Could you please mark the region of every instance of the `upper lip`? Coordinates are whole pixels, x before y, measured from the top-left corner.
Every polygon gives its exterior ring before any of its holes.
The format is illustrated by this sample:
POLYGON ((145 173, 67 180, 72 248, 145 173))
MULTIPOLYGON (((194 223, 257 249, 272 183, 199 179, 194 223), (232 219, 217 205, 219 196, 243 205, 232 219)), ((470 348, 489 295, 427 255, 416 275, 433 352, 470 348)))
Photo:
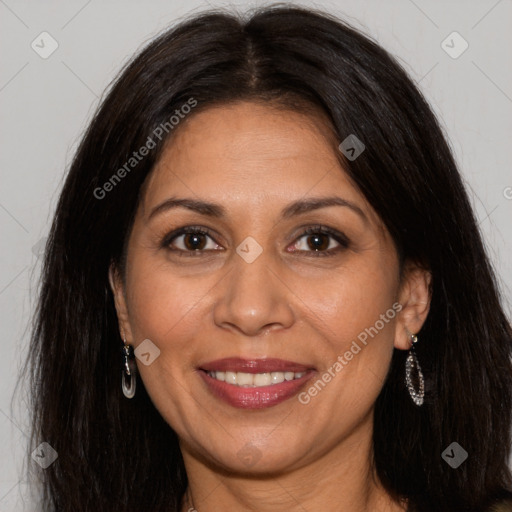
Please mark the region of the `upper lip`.
POLYGON ((305 372, 314 369, 312 366, 307 366, 296 362, 273 358, 255 359, 244 359, 236 357, 230 357, 209 362, 200 365, 199 369, 207 371, 227 371, 251 373, 288 372, 305 372))

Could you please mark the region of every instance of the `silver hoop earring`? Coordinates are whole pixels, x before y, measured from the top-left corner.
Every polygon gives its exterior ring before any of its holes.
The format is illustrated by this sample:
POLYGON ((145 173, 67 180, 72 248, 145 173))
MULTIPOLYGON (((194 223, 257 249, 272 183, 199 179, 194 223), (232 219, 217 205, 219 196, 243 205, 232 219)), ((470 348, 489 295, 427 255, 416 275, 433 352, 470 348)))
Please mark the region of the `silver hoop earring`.
POLYGON ((410 339, 412 343, 405 365, 406 372, 405 373, 405 382, 411 398, 417 406, 421 406, 424 401, 424 379, 415 349, 415 345, 418 340, 417 336, 413 334, 410 334, 410 339), (419 385, 417 390, 414 385, 413 380, 419 385))
POLYGON ((136 365, 133 359, 133 346, 126 344, 126 340, 124 340, 123 352, 124 366, 122 373, 122 390, 125 397, 130 399, 134 397, 136 388, 136 365))

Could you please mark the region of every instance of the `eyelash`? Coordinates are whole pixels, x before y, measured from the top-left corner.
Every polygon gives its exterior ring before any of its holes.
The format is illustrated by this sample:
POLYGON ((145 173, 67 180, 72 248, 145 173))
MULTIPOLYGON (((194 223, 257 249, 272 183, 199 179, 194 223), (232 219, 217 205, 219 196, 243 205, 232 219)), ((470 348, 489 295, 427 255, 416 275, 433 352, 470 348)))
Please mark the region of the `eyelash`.
MULTIPOLYGON (((297 237, 297 241, 306 235, 319 234, 328 235, 341 245, 332 249, 321 251, 310 251, 298 250, 293 252, 309 252, 314 257, 327 257, 334 256, 344 249, 349 248, 349 240, 345 235, 331 228, 320 225, 315 225, 307 228, 297 237)), ((175 239, 182 235, 189 234, 198 234, 208 236, 214 240, 212 232, 207 228, 196 226, 187 226, 173 231, 164 237, 160 246, 174 252, 178 252, 180 256, 193 257, 202 254, 206 250, 186 250, 171 248, 170 245, 175 239)))

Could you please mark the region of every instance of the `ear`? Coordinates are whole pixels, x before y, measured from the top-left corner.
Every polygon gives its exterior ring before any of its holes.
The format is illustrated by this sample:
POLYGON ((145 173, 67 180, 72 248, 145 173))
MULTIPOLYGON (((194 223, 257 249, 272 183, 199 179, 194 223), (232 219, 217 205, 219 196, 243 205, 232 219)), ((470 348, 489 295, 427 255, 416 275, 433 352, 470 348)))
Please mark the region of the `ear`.
POLYGON ((413 346, 409 335, 418 333, 422 327, 427 317, 430 308, 432 275, 429 271, 411 263, 406 265, 403 275, 399 293, 399 303, 403 306, 397 317, 397 323, 394 346, 398 349, 404 350, 408 350, 413 346))
POLYGON ((109 268, 109 283, 114 296, 115 306, 117 314, 121 338, 127 340, 127 343, 131 343, 133 339, 132 331, 130 325, 128 312, 126 302, 126 298, 123 280, 119 274, 118 270, 112 262, 109 268))

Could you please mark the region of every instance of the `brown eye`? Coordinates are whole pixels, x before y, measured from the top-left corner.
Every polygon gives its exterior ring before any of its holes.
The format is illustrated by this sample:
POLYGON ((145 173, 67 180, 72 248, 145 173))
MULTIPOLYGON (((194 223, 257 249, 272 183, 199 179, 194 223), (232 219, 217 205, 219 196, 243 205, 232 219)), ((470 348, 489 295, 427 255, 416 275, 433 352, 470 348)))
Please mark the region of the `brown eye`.
POLYGON ((322 233, 317 234, 307 235, 307 241, 308 247, 314 250, 322 250, 322 251, 327 249, 329 245, 329 236, 322 233))
POLYGON ((345 235, 330 228, 322 226, 308 227, 297 240, 299 241, 295 243, 293 252, 300 253, 304 253, 311 256, 333 256, 349 246, 349 241, 345 235))
POLYGON ((205 239, 205 235, 198 233, 188 233, 183 235, 183 240, 185 247, 189 250, 203 250, 206 243, 205 239))
POLYGON ((181 255, 199 255, 204 251, 217 250, 220 246, 214 241, 210 232, 204 228, 190 226, 178 229, 167 235, 162 241, 161 246, 175 252, 181 253, 181 255))

